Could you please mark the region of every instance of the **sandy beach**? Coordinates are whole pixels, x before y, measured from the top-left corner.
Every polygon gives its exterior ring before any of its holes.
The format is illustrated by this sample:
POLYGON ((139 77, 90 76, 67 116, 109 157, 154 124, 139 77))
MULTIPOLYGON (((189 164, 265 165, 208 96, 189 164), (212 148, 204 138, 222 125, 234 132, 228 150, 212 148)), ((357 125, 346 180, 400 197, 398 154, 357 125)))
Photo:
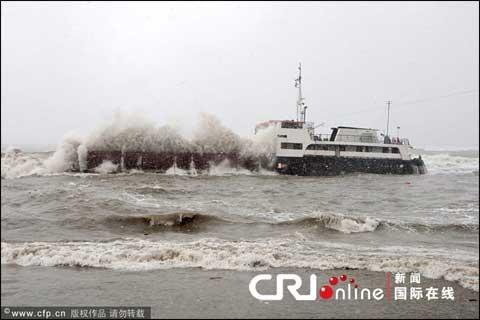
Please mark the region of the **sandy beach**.
MULTIPOLYGON (((307 293, 306 280, 313 273, 317 275, 319 284, 328 283, 328 278, 335 275, 347 274, 350 278, 354 277, 359 285, 364 288, 385 288, 386 273, 357 270, 345 270, 275 269, 262 272, 252 272, 191 269, 175 269, 135 272, 125 272, 91 268, 54 267, 54 268, 2 265, 2 306, 87 306, 91 305, 116 306, 151 306, 153 318, 220 318, 224 317, 241 318, 479 318, 478 292, 463 288, 455 283, 443 280, 433 280, 422 277, 420 286, 424 288, 449 286, 453 287, 455 300, 442 300, 396 301, 392 294, 391 301, 334 300, 297 301, 286 291, 283 301, 262 302, 252 297, 247 288, 253 276, 260 273, 296 273, 304 280, 300 293, 307 293)), ((272 293, 273 281, 264 287, 258 286, 261 293, 272 293)))

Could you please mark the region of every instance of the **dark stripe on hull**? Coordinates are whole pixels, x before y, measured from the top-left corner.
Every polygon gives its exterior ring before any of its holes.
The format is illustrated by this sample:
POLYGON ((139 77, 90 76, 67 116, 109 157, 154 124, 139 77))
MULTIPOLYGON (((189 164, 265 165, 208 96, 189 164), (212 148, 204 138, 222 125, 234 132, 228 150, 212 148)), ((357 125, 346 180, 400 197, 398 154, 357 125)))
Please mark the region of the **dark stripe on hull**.
POLYGON ((259 160, 251 157, 242 157, 237 153, 201 153, 189 152, 181 153, 128 151, 124 152, 118 151, 100 151, 94 150, 87 153, 87 171, 91 171, 100 165, 105 161, 110 161, 120 167, 119 170, 124 169, 135 169, 150 170, 162 172, 167 170, 175 164, 178 168, 185 169, 191 169, 192 165, 197 170, 206 170, 212 165, 217 165, 223 161, 228 160, 231 167, 243 167, 253 171, 259 168, 259 160))
MULTIPOLYGON (((163 172, 175 164, 182 169, 190 169, 192 165, 197 170, 206 170, 212 165, 216 165, 227 159, 232 167, 242 167, 255 172, 260 167, 271 167, 272 163, 267 159, 256 159, 249 157, 242 157, 236 153, 194 153, 138 152, 104 151, 89 151, 87 155, 87 171, 91 171, 103 162, 107 160, 116 164, 125 169, 136 169, 151 170, 163 172)), ((356 172, 387 174, 422 174, 426 172, 423 160, 419 159, 408 160, 363 158, 354 158, 327 156, 304 156, 303 158, 289 157, 277 157, 273 163, 274 170, 281 174, 309 176, 325 176, 356 172), (281 169, 277 168, 279 163, 286 166, 281 169)))
POLYGON ((403 160, 399 159, 358 158, 352 157, 318 156, 305 156, 301 158, 289 157, 277 157, 275 163, 276 171, 282 174, 308 176, 321 176, 338 175, 346 173, 352 173, 357 172, 383 174, 424 174, 426 169, 422 159, 403 160), (280 164, 285 165, 281 169, 277 167, 280 164))

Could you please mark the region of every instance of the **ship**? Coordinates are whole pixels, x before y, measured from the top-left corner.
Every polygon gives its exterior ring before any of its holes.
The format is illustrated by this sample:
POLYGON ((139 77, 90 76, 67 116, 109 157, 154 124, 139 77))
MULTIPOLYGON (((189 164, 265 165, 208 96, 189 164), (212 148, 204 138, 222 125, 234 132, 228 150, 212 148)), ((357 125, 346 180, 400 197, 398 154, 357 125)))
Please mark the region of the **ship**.
POLYGON ((330 134, 315 134, 315 123, 306 121, 306 107, 302 93, 302 73, 301 64, 298 66, 298 76, 295 80, 295 85, 298 89, 297 110, 297 120, 272 120, 257 124, 255 128, 255 134, 267 129, 273 131, 275 150, 273 156, 273 169, 281 174, 308 176, 323 176, 350 173, 401 174, 426 174, 426 167, 421 155, 415 156, 414 149, 407 138, 389 136, 389 116, 390 102, 388 102, 387 130, 385 134, 379 133, 378 129, 343 126, 333 127, 330 134))
POLYGON ((343 126, 334 127, 330 134, 315 134, 315 123, 306 121, 306 115, 307 107, 302 92, 302 69, 299 63, 298 76, 295 80, 295 86, 298 90, 298 97, 296 105, 296 120, 272 120, 259 123, 255 127, 254 135, 261 135, 267 130, 273 147, 270 154, 259 156, 246 155, 240 149, 227 152, 205 152, 201 150, 177 152, 153 152, 138 150, 89 150, 86 159, 87 164, 86 171, 92 171, 106 160, 118 165, 119 171, 135 169, 164 172, 171 168, 176 168, 198 172, 204 171, 225 162, 230 166, 243 168, 253 171, 268 169, 280 174, 304 176, 326 176, 353 173, 400 174, 426 174, 426 168, 421 156, 415 157, 414 149, 407 138, 391 137, 388 133, 388 118, 386 134, 381 134, 378 129, 343 126))

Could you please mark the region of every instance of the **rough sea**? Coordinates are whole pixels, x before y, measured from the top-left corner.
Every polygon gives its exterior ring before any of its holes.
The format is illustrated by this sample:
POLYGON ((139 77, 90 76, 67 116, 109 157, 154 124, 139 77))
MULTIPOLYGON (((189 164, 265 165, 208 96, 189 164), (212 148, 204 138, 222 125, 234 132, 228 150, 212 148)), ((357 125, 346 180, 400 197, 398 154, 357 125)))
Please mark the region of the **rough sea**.
POLYGON ((279 267, 296 267, 320 269, 355 268, 377 271, 419 271, 426 277, 452 280, 467 288, 479 290, 479 151, 447 152, 422 152, 429 173, 422 175, 390 175, 352 174, 334 177, 311 177, 281 176, 265 170, 255 173, 222 165, 200 174, 173 168, 165 173, 149 173, 135 170, 116 174, 100 173, 46 172, 43 167, 46 160, 53 157, 52 153, 7 152, 2 154, 1 209, 1 263, 22 266, 100 268, 114 273, 120 270, 143 272, 154 269, 189 268, 236 270, 263 270, 279 267))

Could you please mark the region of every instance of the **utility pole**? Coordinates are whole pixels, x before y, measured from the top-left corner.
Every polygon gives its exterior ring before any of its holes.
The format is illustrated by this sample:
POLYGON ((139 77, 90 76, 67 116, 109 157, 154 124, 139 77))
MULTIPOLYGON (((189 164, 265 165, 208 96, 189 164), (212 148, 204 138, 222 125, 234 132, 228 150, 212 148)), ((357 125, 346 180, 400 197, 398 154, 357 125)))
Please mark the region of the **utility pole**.
POLYGON ((390 135, 389 134, 389 122, 390 108, 391 102, 389 99, 387 102, 387 121, 386 136, 390 135))

